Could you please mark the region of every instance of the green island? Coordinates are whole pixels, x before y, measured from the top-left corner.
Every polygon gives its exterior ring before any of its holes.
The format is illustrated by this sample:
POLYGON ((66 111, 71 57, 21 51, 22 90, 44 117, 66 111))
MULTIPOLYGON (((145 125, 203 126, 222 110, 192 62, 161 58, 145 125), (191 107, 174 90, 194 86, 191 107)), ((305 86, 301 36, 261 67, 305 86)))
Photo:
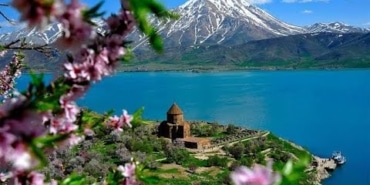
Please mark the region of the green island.
MULTIPOLYGON (((180 185, 197 184, 201 185, 226 184, 231 184, 229 173, 242 165, 250 167, 254 164, 267 164, 267 161, 273 161, 273 169, 281 169, 288 161, 299 162, 300 158, 307 157, 309 165, 305 167, 303 176, 299 177, 299 184, 306 185, 320 184, 322 180, 329 177, 329 172, 335 169, 337 165, 333 160, 325 159, 315 156, 305 149, 279 137, 268 131, 255 130, 239 127, 232 124, 222 125, 214 122, 196 121, 185 121, 181 109, 174 103, 167 112, 167 120, 161 121, 145 120, 141 118, 132 122, 133 128, 126 128, 121 133, 105 127, 94 128, 94 136, 86 137, 84 141, 72 149, 58 149, 49 156, 49 165, 42 170, 47 176, 57 179, 62 179, 71 174, 80 174, 86 177, 88 184, 99 182, 107 176, 109 171, 134 159, 141 165, 141 174, 146 176, 144 184, 163 185, 169 184, 180 185)), ((81 121, 90 125, 94 125, 98 122, 103 122, 106 116, 89 110, 84 110, 81 117, 81 121)))

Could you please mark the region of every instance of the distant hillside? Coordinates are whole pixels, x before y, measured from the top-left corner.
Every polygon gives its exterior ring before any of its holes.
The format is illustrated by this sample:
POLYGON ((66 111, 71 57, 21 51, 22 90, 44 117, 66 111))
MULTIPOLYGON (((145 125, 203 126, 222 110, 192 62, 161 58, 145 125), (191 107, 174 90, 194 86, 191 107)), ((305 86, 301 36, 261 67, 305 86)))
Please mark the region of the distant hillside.
POLYGON ((242 69, 246 67, 269 67, 292 68, 317 68, 370 67, 370 33, 349 33, 345 34, 333 33, 317 33, 313 34, 305 34, 282 37, 248 42, 244 44, 232 46, 216 45, 171 48, 167 49, 163 55, 159 55, 152 52, 136 52, 136 61, 127 67, 137 67, 143 70, 147 69, 151 70, 153 66, 177 65, 188 67, 188 69, 201 66, 205 67, 228 68, 237 68, 242 69))

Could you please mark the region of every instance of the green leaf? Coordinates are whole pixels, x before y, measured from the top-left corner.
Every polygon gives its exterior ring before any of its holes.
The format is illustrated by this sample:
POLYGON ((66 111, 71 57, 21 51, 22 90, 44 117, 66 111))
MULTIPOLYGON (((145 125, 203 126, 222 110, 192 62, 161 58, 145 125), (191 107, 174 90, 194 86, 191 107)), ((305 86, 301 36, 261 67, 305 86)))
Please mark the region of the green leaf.
POLYGON ((40 111, 45 111, 52 110, 58 106, 56 105, 52 102, 46 102, 40 101, 36 101, 35 104, 36 109, 40 111))
POLYGON ((166 19, 173 19, 179 17, 174 14, 170 12, 160 3, 154 0, 133 0, 128 2, 130 2, 130 7, 132 10, 134 14, 139 30, 149 37, 149 41, 153 49, 154 49, 158 52, 161 52, 163 50, 163 46, 162 41, 154 27, 149 23, 148 18, 150 14, 153 14, 159 18, 166 19))
POLYGON ((107 184, 110 185, 119 185, 122 180, 124 177, 122 175, 119 171, 115 170, 115 171, 108 173, 106 180, 107 184))
POLYGON ((293 163, 290 159, 285 165, 282 172, 283 172, 284 175, 288 175, 292 173, 293 169, 293 163))
POLYGON ((39 138, 34 139, 34 141, 36 144, 36 146, 43 147, 49 147, 53 146, 57 143, 63 141, 68 138, 69 135, 67 134, 63 134, 61 135, 57 135, 47 136, 39 138))
POLYGON ((31 79, 31 84, 35 86, 36 87, 38 87, 42 85, 43 83, 43 79, 44 75, 42 74, 36 74, 32 72, 30 73, 31 79))
POLYGON ((133 120, 131 122, 132 126, 135 128, 141 124, 145 123, 143 121, 142 115, 144 111, 144 109, 146 108, 142 107, 140 108, 134 112, 133 116, 133 120))
POLYGON ((36 144, 34 140, 30 142, 29 145, 33 154, 35 155, 40 162, 40 166, 46 166, 48 163, 48 161, 41 148, 37 146, 37 142, 36 144))
POLYGON ((104 3, 104 1, 100 1, 100 2, 96 4, 96 5, 91 8, 87 10, 83 11, 83 17, 87 20, 88 20, 95 17, 100 17, 105 14, 102 12, 98 13, 99 9, 101 8, 104 3))
POLYGON ((133 49, 127 48, 126 49, 126 54, 122 56, 121 60, 120 58, 121 62, 125 62, 126 63, 130 61, 130 60, 134 58, 134 54, 132 50, 133 49))
POLYGON ((139 180, 143 182, 145 184, 156 184, 160 182, 160 178, 157 176, 148 176, 146 177, 140 177, 139 180))
POLYGON ((155 32, 154 32, 149 36, 149 40, 153 48, 157 51, 161 53, 163 52, 163 42, 161 37, 155 32))
POLYGON ((299 184, 300 180, 301 180, 305 173, 305 170, 309 164, 310 160, 310 156, 308 155, 306 156, 302 156, 299 160, 294 162, 290 160, 286 164, 280 172, 281 172, 282 178, 281 184, 284 185, 294 185, 299 184))
POLYGON ((86 180, 84 176, 79 175, 75 174, 73 174, 67 178, 62 182, 59 184, 64 185, 81 185, 86 184, 86 180))

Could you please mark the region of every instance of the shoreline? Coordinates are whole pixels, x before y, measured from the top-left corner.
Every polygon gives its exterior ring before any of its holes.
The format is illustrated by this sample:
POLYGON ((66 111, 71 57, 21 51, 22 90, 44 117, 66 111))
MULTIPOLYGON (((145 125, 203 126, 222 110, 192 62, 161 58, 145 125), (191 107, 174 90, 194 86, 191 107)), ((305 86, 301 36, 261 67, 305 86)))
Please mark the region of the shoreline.
POLYGON ((280 68, 272 69, 258 68, 238 69, 158 69, 138 70, 120 70, 116 72, 119 73, 132 73, 161 72, 177 72, 182 73, 180 72, 195 73, 208 73, 229 72, 268 72, 289 71, 295 71, 293 72, 300 71, 343 71, 364 70, 369 70, 370 72, 370 68, 346 68, 342 67, 344 68, 300 68, 296 69, 286 68, 280 68))
POLYGON ((322 185, 323 180, 327 179, 331 177, 331 173, 339 166, 333 159, 320 157, 313 154, 307 149, 306 149, 299 145, 291 141, 286 140, 280 137, 279 138, 288 142, 293 146, 298 149, 307 151, 312 156, 312 160, 311 163, 305 171, 305 172, 309 173, 313 173, 313 175, 314 179, 312 179, 312 183, 316 185, 322 185))
MULTIPOLYGON (((263 67, 260 67, 256 68, 248 68, 244 69, 236 68, 224 68, 226 69, 220 68, 196 69, 170 69, 172 68, 166 69, 145 69, 141 70, 135 69, 121 69, 116 71, 115 74, 124 73, 155 73, 168 72, 189 73, 210 73, 231 72, 276 72, 283 71, 281 72, 288 71, 296 72, 305 71, 350 71, 363 70, 367 71, 368 69, 370 72, 370 67, 362 68, 363 67, 355 68, 348 68, 344 67, 338 68, 324 68, 320 67, 314 68, 299 68, 295 69, 289 68, 274 68, 272 69, 263 67)), ((45 71, 34 71, 33 74, 54 74, 59 73, 61 72, 45 71)), ((30 74, 32 73, 28 71, 24 71, 23 74, 30 74)))
POLYGON ((329 158, 323 158, 313 155, 313 160, 311 166, 305 171, 310 172, 314 172, 314 183, 318 185, 321 185, 321 182, 326 179, 330 177, 332 172, 339 166, 335 163, 335 161, 329 158))

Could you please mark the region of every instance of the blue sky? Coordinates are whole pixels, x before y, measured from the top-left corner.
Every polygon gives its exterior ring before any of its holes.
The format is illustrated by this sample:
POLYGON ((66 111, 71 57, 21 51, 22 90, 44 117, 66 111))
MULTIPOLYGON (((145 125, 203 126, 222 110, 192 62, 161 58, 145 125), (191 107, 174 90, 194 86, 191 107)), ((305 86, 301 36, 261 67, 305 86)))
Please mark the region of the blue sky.
MULTIPOLYGON (((254 4, 281 20, 291 24, 302 26, 308 25, 319 22, 324 22, 324 23, 337 21, 346 23, 351 25, 363 27, 370 27, 370 0, 249 0, 254 4)), ((103 9, 107 10, 107 12, 113 12, 119 8, 118 0, 106 0, 103 9)), ((186 2, 186 0, 158 0, 165 4, 169 8, 173 8, 186 2)), ((2 11, 11 17, 17 20, 17 14, 10 8, 0 7, 2 11)), ((99 1, 97 0, 81 0, 91 6, 99 1)), ((0 26, 6 26, 4 19, 0 19, 0 26)), ((6 1, 0 0, 0 2, 8 2, 6 1)))
MULTIPOLYGON (((250 2, 263 9, 269 13, 273 16, 281 20, 291 24, 302 26, 313 24, 319 22, 324 22, 324 23, 337 21, 346 23, 351 25, 363 27, 370 27, 370 0, 250 0, 250 2)), ((172 8, 184 3, 187 0, 160 0, 168 6, 166 7, 172 8)))

